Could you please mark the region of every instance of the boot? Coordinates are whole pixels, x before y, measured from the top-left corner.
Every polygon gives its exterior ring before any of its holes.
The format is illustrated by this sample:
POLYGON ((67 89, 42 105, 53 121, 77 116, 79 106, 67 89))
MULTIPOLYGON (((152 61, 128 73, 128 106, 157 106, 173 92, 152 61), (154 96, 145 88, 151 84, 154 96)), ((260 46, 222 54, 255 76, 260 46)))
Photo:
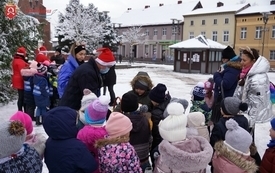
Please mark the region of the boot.
POLYGON ((42 124, 40 121, 40 116, 36 116, 36 125, 38 126, 42 124))

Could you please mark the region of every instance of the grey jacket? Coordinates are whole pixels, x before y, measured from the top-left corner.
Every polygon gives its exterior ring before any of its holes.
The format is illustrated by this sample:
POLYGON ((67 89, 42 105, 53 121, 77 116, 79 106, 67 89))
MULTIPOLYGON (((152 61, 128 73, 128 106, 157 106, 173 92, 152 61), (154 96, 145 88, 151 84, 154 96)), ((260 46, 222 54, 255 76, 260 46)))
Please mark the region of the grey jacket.
POLYGON ((264 123, 269 121, 273 118, 272 109, 270 98, 270 84, 269 79, 267 73, 270 69, 270 65, 268 61, 265 57, 260 56, 249 71, 245 80, 245 85, 243 86, 239 86, 237 87, 234 95, 236 96, 244 102, 248 104, 248 109, 246 113, 248 114, 250 125, 250 127, 252 127, 257 123, 264 123))

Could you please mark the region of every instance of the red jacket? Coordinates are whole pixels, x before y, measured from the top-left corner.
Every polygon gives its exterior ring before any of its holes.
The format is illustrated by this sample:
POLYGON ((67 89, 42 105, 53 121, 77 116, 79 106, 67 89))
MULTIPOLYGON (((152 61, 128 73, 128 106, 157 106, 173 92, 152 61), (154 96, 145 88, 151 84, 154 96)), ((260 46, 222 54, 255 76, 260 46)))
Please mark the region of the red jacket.
POLYGON ((38 53, 35 59, 35 61, 40 62, 38 63, 43 63, 45 61, 49 61, 48 57, 42 53, 38 53))
POLYGON ((262 160, 259 171, 262 173, 275 173, 275 147, 271 148, 266 149, 265 153, 262 160))
POLYGON ((13 88, 18 89, 24 89, 24 83, 23 78, 21 74, 21 69, 28 67, 28 65, 21 57, 15 56, 12 62, 13 75, 12 76, 12 84, 13 88))

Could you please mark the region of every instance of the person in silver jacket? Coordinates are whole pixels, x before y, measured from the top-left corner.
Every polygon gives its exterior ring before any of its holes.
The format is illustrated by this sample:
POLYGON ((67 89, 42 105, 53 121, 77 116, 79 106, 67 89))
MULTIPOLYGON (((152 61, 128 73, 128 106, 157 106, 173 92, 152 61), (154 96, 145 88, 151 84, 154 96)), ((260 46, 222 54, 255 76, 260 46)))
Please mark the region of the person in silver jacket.
POLYGON ((272 108, 270 98, 270 84, 269 79, 267 73, 269 71, 270 67, 269 61, 264 57, 259 55, 256 49, 247 47, 242 50, 241 63, 243 67, 240 76, 239 86, 237 87, 234 95, 240 98, 244 102, 248 104, 248 108, 247 112, 251 128, 255 127, 255 123, 264 123, 270 121, 273 117, 272 112, 272 108))

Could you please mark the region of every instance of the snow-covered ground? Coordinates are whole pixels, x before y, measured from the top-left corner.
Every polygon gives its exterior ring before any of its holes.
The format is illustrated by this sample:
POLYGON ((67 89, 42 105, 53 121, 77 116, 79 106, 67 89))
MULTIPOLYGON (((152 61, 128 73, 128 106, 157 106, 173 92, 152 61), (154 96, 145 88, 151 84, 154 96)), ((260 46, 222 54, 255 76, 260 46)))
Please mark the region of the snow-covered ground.
MULTIPOLYGON (((123 94, 131 89, 130 82, 135 75, 140 71, 147 71, 152 80, 154 85, 159 83, 163 83, 167 86, 168 90, 172 97, 184 98, 190 100, 191 97, 190 92, 196 83, 200 81, 204 82, 213 75, 193 74, 186 74, 173 72, 173 66, 169 65, 162 65, 148 64, 136 63, 131 66, 136 66, 139 68, 119 69, 116 70, 117 76, 117 83, 114 88, 115 92, 117 96, 122 96, 123 94)), ((262 156, 264 152, 267 147, 266 145, 269 141, 269 132, 270 126, 269 122, 264 124, 260 124, 256 125, 256 145, 261 156, 262 156)), ((0 121, 9 119, 12 114, 15 113, 17 109, 16 102, 14 101, 7 105, 0 107, 0 121)), ((36 127, 35 125, 34 130, 36 132, 40 132, 45 133, 42 126, 36 127)), ((270 80, 275 82, 275 73, 269 73, 270 80)), ((48 173, 47 168, 44 163, 43 173, 48 173)), ((124 62, 122 65, 126 65, 124 62)))

